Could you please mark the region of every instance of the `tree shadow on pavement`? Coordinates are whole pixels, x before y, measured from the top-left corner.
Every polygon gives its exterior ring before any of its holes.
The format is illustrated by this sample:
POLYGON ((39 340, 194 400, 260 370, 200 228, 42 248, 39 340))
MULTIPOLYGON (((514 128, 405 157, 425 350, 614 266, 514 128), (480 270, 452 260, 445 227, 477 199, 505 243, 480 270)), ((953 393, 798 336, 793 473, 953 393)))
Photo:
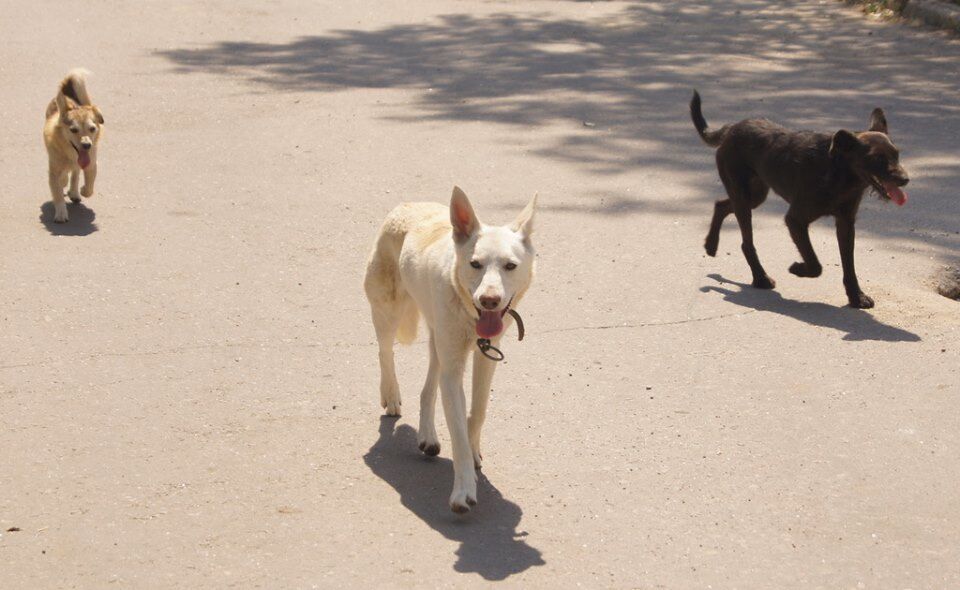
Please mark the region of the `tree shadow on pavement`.
POLYGON ((400 495, 401 503, 423 521, 445 537, 460 543, 454 570, 463 573, 476 573, 488 580, 502 580, 535 566, 545 565, 540 552, 521 539, 526 534, 516 530, 522 516, 521 507, 503 497, 499 490, 480 472, 478 480, 478 504, 467 517, 458 517, 450 511, 448 503, 453 477, 453 463, 447 459, 427 459, 417 449, 416 431, 407 424, 396 428, 397 417, 381 416, 379 438, 363 459, 373 473, 391 485, 400 495))
POLYGON ((945 256, 960 248, 960 204, 953 191, 960 183, 960 162, 954 155, 960 110, 955 98, 960 90, 960 44, 903 25, 871 23, 840 4, 792 0, 686 0, 682 2, 635 0, 595 11, 592 2, 579 9, 538 10, 517 5, 496 13, 446 14, 415 23, 397 23, 374 29, 342 29, 273 42, 234 40, 156 51, 180 73, 237 76, 268 92, 332 92, 367 88, 412 90, 395 105, 377 107, 376 117, 411 123, 480 121, 520 130, 551 124, 557 132, 530 145, 529 153, 600 176, 627 174, 656 178, 671 170, 685 177, 676 194, 652 195, 640 191, 610 197, 615 206, 597 203, 597 195, 574 193, 585 205, 571 210, 599 214, 636 211, 630 202, 643 202, 648 207, 670 202, 689 214, 702 214, 702 197, 717 198, 721 192, 711 154, 696 136, 687 110, 692 88, 700 88, 708 121, 717 125, 752 116, 766 116, 791 127, 864 129, 872 107, 883 106, 910 173, 915 201, 897 215, 876 216, 861 231, 933 245, 945 256))
POLYGON ((99 230, 95 221, 96 215, 95 211, 87 207, 82 203, 75 203, 67 202, 69 221, 65 223, 55 223, 54 218, 54 205, 51 200, 41 205, 39 219, 51 235, 60 236, 87 236, 99 230))
POLYGON ((819 302, 802 302, 785 298, 775 290, 756 289, 749 285, 729 280, 718 274, 711 274, 707 276, 722 285, 729 284, 738 287, 738 291, 716 286, 705 286, 699 289, 703 292, 716 292, 724 295, 724 300, 740 306, 760 311, 775 313, 796 319, 811 325, 833 329, 845 333, 843 340, 858 341, 919 342, 921 337, 909 331, 882 323, 867 311, 845 307, 838 307, 819 302))

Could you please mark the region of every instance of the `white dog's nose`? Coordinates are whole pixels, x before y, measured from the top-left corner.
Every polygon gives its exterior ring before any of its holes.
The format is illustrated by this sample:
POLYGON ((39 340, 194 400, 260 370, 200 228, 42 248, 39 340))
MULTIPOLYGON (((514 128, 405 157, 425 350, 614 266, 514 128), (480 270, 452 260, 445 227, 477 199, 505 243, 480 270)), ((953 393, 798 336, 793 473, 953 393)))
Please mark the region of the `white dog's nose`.
POLYGON ((492 310, 496 309, 499 305, 501 301, 501 297, 494 295, 484 295, 479 298, 481 306, 485 309, 492 310))

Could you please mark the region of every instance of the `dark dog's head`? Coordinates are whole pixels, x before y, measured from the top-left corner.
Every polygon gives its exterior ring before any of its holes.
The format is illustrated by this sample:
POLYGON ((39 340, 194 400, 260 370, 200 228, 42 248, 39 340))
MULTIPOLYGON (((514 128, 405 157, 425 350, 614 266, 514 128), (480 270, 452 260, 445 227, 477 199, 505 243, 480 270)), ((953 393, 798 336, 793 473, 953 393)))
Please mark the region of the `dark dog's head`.
POLYGON ((907 199, 907 195, 901 188, 909 182, 909 177, 905 169, 900 165, 898 148, 893 144, 889 136, 887 122, 882 109, 876 107, 871 116, 870 127, 867 131, 856 133, 845 130, 840 130, 834 134, 830 147, 830 155, 841 160, 862 180, 874 189, 881 198, 903 205, 907 199))

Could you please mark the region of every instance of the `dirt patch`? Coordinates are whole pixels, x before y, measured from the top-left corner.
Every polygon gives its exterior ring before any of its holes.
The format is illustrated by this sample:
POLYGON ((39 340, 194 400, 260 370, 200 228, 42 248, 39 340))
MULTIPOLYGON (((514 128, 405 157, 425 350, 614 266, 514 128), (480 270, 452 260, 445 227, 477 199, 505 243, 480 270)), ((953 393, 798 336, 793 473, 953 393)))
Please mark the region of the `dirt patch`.
POLYGON ((940 270, 936 276, 937 284, 937 292, 947 298, 960 301, 960 267, 951 267, 947 266, 940 270))

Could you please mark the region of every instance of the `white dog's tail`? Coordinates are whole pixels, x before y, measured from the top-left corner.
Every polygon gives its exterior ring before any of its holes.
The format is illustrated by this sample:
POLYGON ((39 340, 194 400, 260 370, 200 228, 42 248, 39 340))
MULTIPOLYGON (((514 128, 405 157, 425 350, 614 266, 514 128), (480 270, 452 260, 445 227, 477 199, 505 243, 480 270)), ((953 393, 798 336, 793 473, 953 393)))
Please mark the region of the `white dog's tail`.
POLYGON ((401 344, 410 344, 416 339, 418 331, 419 317, 419 312, 417 306, 409 296, 401 315, 397 333, 397 341, 401 344))
POLYGON ((86 87, 86 77, 91 73, 87 70, 82 68, 77 68, 70 71, 60 84, 60 92, 81 106, 88 105, 93 105, 86 87))
POLYGON ((404 235, 390 231, 389 221, 385 225, 369 258, 364 283, 364 289, 371 306, 379 338, 389 333, 391 339, 395 337, 401 344, 410 344, 416 339, 419 320, 419 312, 414 301, 401 285, 398 258, 404 235))

